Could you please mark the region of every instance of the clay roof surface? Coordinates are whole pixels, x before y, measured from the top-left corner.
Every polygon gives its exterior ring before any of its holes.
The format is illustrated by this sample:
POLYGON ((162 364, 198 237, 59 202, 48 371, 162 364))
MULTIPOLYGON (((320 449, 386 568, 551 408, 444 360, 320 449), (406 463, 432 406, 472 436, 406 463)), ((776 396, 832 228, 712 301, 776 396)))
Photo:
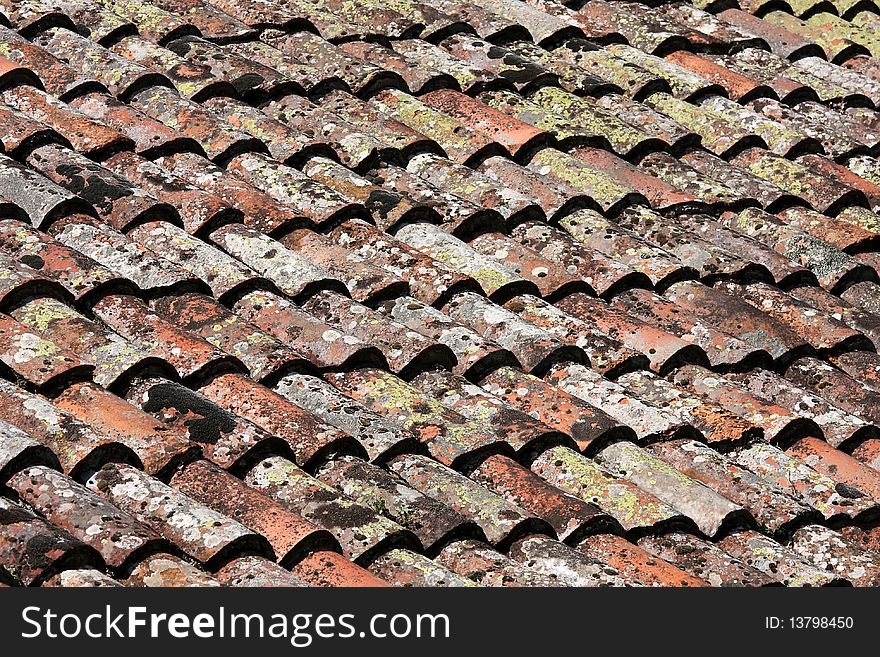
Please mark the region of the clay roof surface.
POLYGON ((880 584, 880 7, 871 0, 706 0, 644 4, 622 0, 363 0, 0 0, 0 586, 867 586, 880 584))

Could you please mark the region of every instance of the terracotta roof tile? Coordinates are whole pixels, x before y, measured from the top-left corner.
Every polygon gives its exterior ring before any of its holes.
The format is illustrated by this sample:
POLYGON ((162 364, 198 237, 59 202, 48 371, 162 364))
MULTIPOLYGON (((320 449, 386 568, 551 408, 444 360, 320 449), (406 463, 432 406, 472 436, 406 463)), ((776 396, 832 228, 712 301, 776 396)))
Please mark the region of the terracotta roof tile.
POLYGON ((544 537, 536 536, 529 536, 514 544, 511 549, 511 556, 527 567, 553 579, 556 586, 572 586, 579 587, 610 586, 620 587, 633 585, 633 580, 628 579, 615 568, 597 559, 590 557, 563 544, 544 537))
POLYGON ((90 320, 63 303, 54 299, 44 297, 31 300, 10 312, 13 317, 55 344, 78 355, 84 363, 92 366, 92 380, 104 387, 123 387, 128 380, 149 368, 174 372, 166 362, 141 350, 109 329, 106 325, 90 320))
POLYGON ((865 421, 831 404, 823 398, 812 393, 805 388, 794 384, 776 373, 766 370, 758 370, 747 373, 732 375, 726 377, 740 384, 749 392, 769 403, 779 403, 796 409, 801 417, 813 420, 821 429, 825 439, 831 444, 838 447, 851 440, 859 441, 872 436, 875 430, 865 421))
POLYGON ((308 586, 306 581, 280 566, 262 557, 256 556, 245 556, 237 559, 233 559, 217 571, 215 575, 219 582, 224 586, 243 587, 301 587, 308 586))
MULTIPOLYGON (((114 96, 123 101, 127 101, 138 92, 151 86, 171 86, 171 81, 163 73, 146 67, 96 43, 93 35, 91 39, 81 36, 73 31, 62 28, 54 28, 40 34, 35 40, 61 61, 84 76, 88 76, 97 80, 114 96)), ((82 93, 75 96, 81 97, 82 93)))
POLYGON ((275 435, 285 442, 291 457, 304 466, 312 465, 337 452, 363 454, 365 450, 350 435, 322 421, 315 415, 289 401, 279 394, 240 374, 222 374, 199 389, 199 393, 233 414, 251 422, 270 434, 275 435))
POLYGON ((718 289, 708 287, 698 283, 686 281, 674 284, 665 291, 664 296, 678 306, 682 311, 691 313, 706 323, 740 339, 755 348, 765 350, 777 361, 787 362, 809 349, 804 339, 765 313, 745 302, 718 289))
POLYGON ((442 48, 454 56, 472 65, 488 71, 512 83, 517 90, 525 92, 555 82, 556 76, 539 65, 511 52, 500 46, 462 34, 454 34, 439 43, 442 48))
POLYGON ((786 223, 795 226, 845 252, 852 253, 876 248, 879 235, 877 231, 871 229, 877 227, 877 215, 867 209, 858 207, 851 207, 844 210, 835 218, 830 218, 805 208, 791 208, 777 215, 786 223))
POLYGON ((817 471, 798 458, 769 445, 757 444, 736 454, 735 461, 741 465, 772 481, 782 488, 797 495, 821 513, 826 520, 833 518, 854 518, 865 511, 869 515, 876 510, 876 503, 863 492, 853 487, 837 481, 817 471))
POLYGON ((456 296, 443 308, 453 319, 472 329, 483 337, 497 343, 511 351, 526 371, 541 375, 556 362, 587 362, 588 358, 581 348, 573 344, 568 344, 551 331, 536 325, 507 308, 501 307, 484 297, 474 293, 466 292, 456 296))
POLYGON ((680 533, 672 533, 662 536, 649 536, 640 540, 638 545, 652 554, 664 559, 693 576, 714 586, 735 587, 746 587, 778 585, 772 578, 726 553, 714 544, 688 534, 680 533))
POLYGON ((353 372, 336 374, 330 377, 330 383, 378 414, 412 432, 420 442, 425 444, 430 454, 444 464, 455 466, 471 463, 492 452, 513 452, 512 448, 498 439, 497 435, 488 431, 479 424, 449 409, 436 400, 426 397, 421 390, 385 372, 369 369, 364 369, 353 372))
POLYGON ((811 564, 804 560, 796 553, 773 540, 753 530, 746 530, 726 537, 720 541, 720 546, 734 557, 785 585, 795 587, 840 585, 846 583, 843 578, 811 564))
MULTIPOLYGON (((387 70, 391 70, 400 75, 409 90, 417 95, 423 94, 439 88, 448 88, 455 89, 459 88, 457 80, 447 72, 443 72, 432 66, 412 66, 405 56, 391 48, 378 43, 363 40, 340 42, 339 47, 348 55, 364 60, 368 60, 387 70)), ((370 38, 366 35, 360 35, 361 39, 370 38)))
POLYGON ((878 486, 880 473, 875 470, 860 463, 856 460, 825 442, 816 438, 807 437, 800 440, 791 447, 787 451, 813 467, 821 473, 833 477, 842 484, 861 491, 875 499, 880 496, 880 490, 878 486))
POLYGON ((570 186, 539 175, 531 170, 500 156, 496 156, 488 159, 479 166, 478 170, 502 185, 537 199, 545 215, 551 219, 564 216, 581 207, 589 207, 598 208, 588 196, 579 193, 570 186))
POLYGON ((544 125, 560 142, 560 146, 568 145, 599 146, 607 145, 623 158, 637 159, 646 153, 664 148, 663 142, 618 118, 611 112, 555 87, 544 87, 529 96, 529 101, 522 101, 509 92, 491 92, 496 104, 524 114, 539 117, 537 125, 544 125), (584 135, 594 138, 585 140, 584 135))
POLYGON ((131 105, 126 104, 105 93, 93 93, 77 97, 69 102, 70 107, 95 120, 104 123, 130 138, 134 143, 134 151, 146 158, 151 158, 159 155, 177 151, 188 151, 196 153, 204 153, 198 141, 171 128, 153 118, 131 105))
POLYGON ((382 351, 392 371, 407 379, 422 371, 437 367, 450 368, 455 361, 455 356, 449 347, 404 326, 389 317, 355 301, 334 292, 320 292, 302 306, 305 310, 335 327, 344 334, 353 336, 365 343, 375 345, 382 351))
POLYGON ((748 344, 733 334, 725 332, 699 317, 685 311, 676 304, 662 296, 647 290, 636 288, 622 292, 612 299, 613 305, 626 311, 632 315, 688 342, 695 344, 705 352, 713 370, 734 370, 770 364, 772 360, 766 351, 748 344))
POLYGON ((175 297, 165 297, 154 302, 154 308, 164 318, 176 324, 188 332, 199 336, 219 349, 236 357, 247 367, 252 378, 259 381, 276 380, 288 371, 302 366, 307 361, 295 351, 272 336, 247 322, 212 298, 204 295, 189 294, 175 297))
POLYGON ((268 233, 283 230, 290 224, 297 225, 307 221, 301 212, 287 205, 283 199, 274 198, 241 178, 219 167, 196 153, 182 153, 161 158, 157 163, 181 178, 217 196, 229 205, 240 209, 244 214, 244 224, 268 233))
MULTIPOLYGON (((237 299, 245 293, 255 288, 272 287, 270 282, 242 263, 210 244, 196 238, 182 229, 166 222, 157 221, 143 224, 128 232, 128 237, 166 260, 173 262, 207 283, 212 293, 221 301, 237 299)), ((219 205, 221 214, 230 206, 219 205)), ((202 206, 197 196, 194 200, 197 208, 202 206)))
POLYGON ((397 322, 450 348, 455 355, 456 362, 450 370, 469 379, 475 379, 494 369, 503 365, 520 365, 512 352, 498 344, 483 337, 471 328, 453 319, 448 315, 410 297, 402 297, 385 303, 378 308, 397 322))
POLYGON ((813 358, 806 357, 795 361, 785 373, 787 379, 811 391, 835 405, 863 419, 876 424, 880 419, 879 411, 876 405, 876 393, 857 381, 847 374, 829 364, 813 358))
MULTIPOLYGON (((49 142, 68 144, 65 138, 44 123, 29 117, 17 110, 2 104, 0 108, 0 124, 3 132, 0 143, 4 151, 14 157, 19 157, 34 148, 49 142)), ((19 86, 14 89, 34 89, 31 87, 19 86)))
POLYGON ((334 90, 321 97, 321 107, 326 107, 336 115, 356 128, 370 134, 374 134, 379 141, 399 151, 400 157, 405 160, 420 152, 432 152, 438 154, 444 153, 437 143, 412 127, 381 112, 373 105, 343 90, 334 90))
POLYGON ((383 88, 402 88, 406 85, 397 73, 384 70, 365 60, 350 56, 338 47, 315 34, 305 31, 299 31, 292 34, 276 34, 271 32, 264 34, 262 38, 273 46, 315 68, 324 78, 337 77, 343 80, 355 94, 368 96, 383 88))
POLYGON ((302 87, 293 80, 288 79, 274 69, 260 64, 242 56, 231 53, 222 47, 200 37, 190 35, 177 38, 165 44, 168 49, 189 61, 193 67, 207 67, 213 76, 230 84, 242 98, 255 99, 280 96, 292 92, 303 92, 302 87))
POLYGON ((468 164, 475 164, 493 155, 509 155, 500 144, 453 118, 428 106, 410 95, 395 89, 389 89, 380 92, 370 99, 369 104, 375 109, 421 133, 436 142, 454 162, 468 164))
POLYGON ((94 368, 81 360, 74 354, 51 340, 33 332, 29 327, 6 315, 0 315, 0 360, 3 364, 7 377, 17 378, 33 387, 45 390, 57 389, 74 382, 89 378, 94 368))
POLYGON ((742 508, 703 484, 684 475, 668 464, 655 457, 649 452, 631 443, 621 441, 605 448, 595 456, 598 463, 617 475, 623 477, 677 509, 693 520, 704 534, 711 537, 719 533, 727 533, 730 528, 750 524, 751 518, 742 508))
MULTIPOLYGON (((0 482, 6 484, 7 480, 17 472, 31 466, 46 465, 50 467, 59 467, 58 461, 51 449, 42 445, 32 436, 4 420, 0 420, 0 433, 3 437, 2 450, 0 450, 0 482)), ((8 415, 4 411, 3 416, 8 415)))
POLYGON ((664 289, 674 282, 687 278, 697 278, 697 272, 660 247, 645 241, 639 235, 628 230, 590 210, 581 210, 560 220, 560 226, 578 243, 595 250, 643 275, 648 278, 651 284, 664 289))
POLYGON ((732 164, 706 151, 694 150, 682 156, 681 160, 689 165, 705 177, 725 185, 730 189, 742 190, 742 202, 751 206, 753 200, 769 212, 774 212, 795 205, 806 205, 805 201, 787 192, 778 186, 759 177, 747 169, 732 164))
POLYGON ((25 586, 39 585, 59 572, 71 568, 92 568, 100 570, 103 565, 100 555, 91 547, 83 543, 64 530, 55 526, 23 507, 4 498, 0 498, 0 566, 7 572, 15 573, 14 580, 25 586))
POLYGON ((152 529, 107 501, 102 497, 66 476, 44 466, 33 466, 23 470, 8 482, 9 486, 28 504, 51 522, 98 551, 108 566, 119 572, 124 572, 150 554, 167 548, 166 542, 152 529))
POLYGON ((439 564, 420 554, 405 549, 392 549, 376 559, 370 567, 370 571, 388 580, 395 582, 397 586, 410 587, 469 587, 478 586, 471 580, 465 579, 439 564))
POLYGON ((42 583, 41 587, 92 587, 111 588, 124 586, 107 575, 97 570, 89 568, 77 569, 63 570, 42 583))
POLYGON ((178 490, 127 465, 108 464, 94 474, 87 483, 89 489, 101 494, 125 511, 130 513, 181 548, 190 556, 212 570, 243 551, 271 554, 272 550, 265 537, 253 532, 238 522, 183 494, 178 490), (168 522, 173 515, 176 521, 168 522))
POLYGON ((651 454, 667 463, 683 474, 707 486, 733 502, 739 504, 750 512, 762 530, 772 535, 784 536, 794 528, 818 517, 818 513, 801 500, 788 494, 768 480, 741 467, 732 460, 700 442, 681 440, 655 443, 648 448, 651 454))
POLYGON ((213 161, 225 161, 243 152, 267 150, 266 146, 254 137, 235 129, 220 117, 197 103, 177 94, 175 91, 162 86, 152 86, 133 95, 130 101, 133 106, 151 118, 195 141, 213 161))
POLYGON ((791 542, 792 550, 817 567, 850 581, 857 586, 876 586, 880 575, 874 552, 855 545, 832 530, 818 525, 809 525, 795 532, 791 542), (816 544, 821 545, 820 549, 816 550, 816 544))
POLYGON ((787 440, 821 430, 812 419, 800 416, 794 409, 775 403, 775 398, 768 401, 751 393, 727 378, 714 374, 700 366, 687 365, 676 372, 672 377, 674 382, 720 404, 725 408, 755 424, 763 427, 765 437, 769 440, 783 443, 787 440))
POLYGON ((580 148, 573 152, 578 159, 610 173, 621 185, 628 186, 645 198, 651 206, 661 211, 676 212, 685 209, 698 210, 710 205, 727 202, 733 197, 722 186, 715 184, 708 185, 700 180, 690 180, 699 176, 683 176, 670 169, 669 161, 674 162, 677 169, 681 169, 681 163, 665 153, 652 153, 642 158, 639 167, 627 163, 608 151, 596 148, 580 148))
POLYGON ((166 360, 172 365, 181 378, 199 380, 219 371, 245 370, 245 366, 235 357, 214 346, 202 338, 186 331, 156 313, 145 303, 136 297, 124 295, 106 296, 92 308, 96 315, 116 332, 147 353, 166 360))
POLYGON ((292 568, 292 573, 307 582, 312 586, 326 587, 331 586, 367 587, 380 587, 389 586, 386 582, 341 556, 331 552, 321 551, 308 556, 292 568))
POLYGON ((177 556, 165 553, 161 553, 147 558, 136 567, 124 582, 125 586, 142 587, 220 587, 220 582, 202 570, 177 556))
POLYGON ((512 189, 500 190, 493 179, 477 171, 447 159, 431 154, 421 154, 414 157, 407 166, 407 171, 417 175, 437 187, 446 189, 472 202, 497 211, 509 223, 514 225, 525 219, 543 215, 542 210, 532 197, 512 189))
POLYGON ((273 386, 273 390, 288 400, 313 414, 321 420, 334 427, 349 434, 357 440, 372 460, 383 461, 396 453, 413 449, 417 443, 414 435, 394 421, 372 411, 320 378, 305 374, 292 373, 283 377, 273 386))
POLYGON ((237 301, 234 310, 243 318, 292 347, 320 369, 348 369, 361 365, 388 366, 385 357, 376 346, 363 342, 354 336, 343 332, 303 310, 284 298, 271 292, 256 291, 247 294, 237 301))
POLYGON ((880 391, 880 357, 876 352, 870 351, 858 351, 850 353, 842 354, 831 359, 832 363, 854 378, 870 388, 880 391))
POLYGON ((267 538, 279 563, 289 566, 298 561, 308 553, 319 550, 340 551, 338 543, 327 531, 320 529, 300 516, 278 505, 215 465, 205 460, 198 460, 189 464, 170 479, 171 485, 194 499, 258 532, 267 538))
POLYGON ((214 75, 213 69, 206 65, 189 61, 173 51, 140 36, 127 36, 113 44, 109 49, 113 52, 148 69, 164 74, 183 97, 196 101, 201 101, 217 95, 231 95, 236 92, 232 84, 214 75))
POLYGON ((0 55, 3 59, 2 71, 13 80, 25 80, 32 83, 34 73, 48 92, 62 100, 74 97, 88 92, 104 90, 104 86, 88 74, 82 74, 55 57, 43 48, 25 39, 10 29, 0 26, 0 35, 2 35, 4 45, 0 48, 0 55))
MULTIPOLYGON (((1 220, 0 225, 0 248, 9 258, 6 265, 10 273, 5 286, 17 286, 17 281, 15 261, 62 285, 74 298, 86 301, 115 290, 133 291, 134 287, 130 282, 77 251, 28 226, 14 220, 1 220)), ((27 269, 22 269, 21 273, 27 281, 35 275, 27 269)))
POLYGON ((418 537, 428 554, 435 555, 451 543, 469 539, 486 540, 483 531, 477 523, 443 502, 427 495, 406 484, 399 476, 382 468, 351 457, 342 457, 329 462, 317 471, 317 477, 326 483, 331 485, 364 506, 378 511, 414 533, 418 537))
POLYGON ((719 13, 717 16, 729 24, 756 35, 770 45, 772 52, 780 56, 793 59, 818 53, 822 50, 815 44, 796 33, 761 19, 737 8, 729 8, 719 13))
POLYGON ((551 524, 559 539, 571 544, 578 544, 584 536, 603 531, 621 531, 620 527, 612 517, 598 509, 594 504, 584 501, 553 486, 533 472, 509 458, 501 455, 494 455, 489 457, 471 473, 471 477, 507 500, 530 511, 551 524))
MULTIPOLYGON (((140 465, 137 451, 145 455, 146 451, 133 440, 121 442, 63 410, 43 397, 26 392, 5 381, 0 384, 0 417, 5 423, 22 432, 50 450, 56 457, 64 471, 76 477, 94 467, 102 465, 108 459, 140 465)), ((7 429, 6 434, 26 451, 33 444, 15 431, 7 429)))
POLYGON ((515 408, 534 417, 545 424, 570 436, 575 442, 579 449, 593 451, 614 440, 636 438, 634 430, 601 409, 599 404, 595 405, 556 386, 509 366, 505 366, 496 370, 483 379, 482 386, 490 393, 515 408))
POLYGON ((65 289, 55 281, 11 256, 3 254, 0 258, 4 268, 4 276, 0 286, 0 299, 5 307, 12 307, 18 303, 25 301, 34 295, 47 295, 51 297, 68 300, 68 296, 65 289))
MULTIPOLYGON (((228 205, 217 197, 198 188, 159 166, 131 152, 124 152, 113 156, 104 163, 107 168, 134 183, 146 192, 166 199, 180 215, 184 227, 190 234, 209 232, 216 226, 240 220, 243 216, 240 211, 228 205)), ((173 214, 171 218, 163 217, 163 223, 173 228, 173 214)))
MULTIPOLYGON (((552 51, 530 41, 523 40, 505 43, 505 48, 526 59, 534 62, 542 66, 552 73, 558 76, 558 83, 565 90, 578 95, 599 96, 611 93, 622 93, 623 89, 616 84, 575 64, 570 63, 555 55, 552 51)), ((547 46, 557 44, 560 40, 553 39, 547 46)), ((570 26, 565 30, 580 29, 576 26, 570 26)), ((573 40, 569 39, 564 42, 569 45, 573 40)))
POLYGON ((509 444, 516 452, 527 455, 537 453, 554 444, 575 445, 561 433, 552 429, 533 417, 514 408, 477 385, 469 382, 462 377, 447 372, 435 371, 421 374, 413 380, 413 384, 444 405, 472 421, 481 423, 500 440, 509 444))
POLYGON ((244 481, 253 488, 333 534, 341 544, 344 555, 359 565, 368 565, 384 552, 395 547, 419 548, 419 541, 411 531, 338 492, 334 488, 307 474, 292 463, 280 457, 270 457, 257 463, 244 477, 244 481))
POLYGON ((536 221, 520 224, 511 231, 511 237, 548 259, 561 264, 567 274, 577 275, 601 297, 610 296, 628 288, 643 287, 650 287, 651 283, 648 277, 596 249, 576 240, 573 236, 555 227, 536 221))
MULTIPOLYGON (((358 175, 338 163, 323 157, 314 157, 303 165, 303 170, 311 179, 332 190, 348 201, 361 203, 380 228, 393 231, 399 223, 416 220, 418 218, 431 218, 435 215, 425 206, 420 206, 404 195, 398 192, 392 192, 372 184, 369 180, 358 175)), ((352 209, 347 208, 342 212, 336 213, 327 219, 321 221, 316 217, 316 224, 323 223, 333 225, 355 215, 352 209)), ((319 203, 317 190, 313 190, 311 202, 314 206, 319 203)))
POLYGON ((201 0, 151 0, 150 4, 176 14, 184 18, 197 28, 204 38, 217 42, 225 42, 232 39, 241 38, 254 34, 245 24, 225 13, 212 4, 201 0))
POLYGON ((814 308, 766 283, 752 283, 745 285, 726 282, 722 282, 714 288, 741 299, 773 318, 794 333, 802 337, 819 352, 848 351, 871 347, 870 342, 865 336, 833 317, 821 317, 817 315, 814 308))
POLYGON ((870 275, 866 265, 860 263, 847 254, 835 248, 826 242, 804 232, 796 227, 788 225, 775 216, 753 209, 748 209, 736 215, 723 218, 724 223, 734 230, 759 241, 812 271, 825 289, 839 293, 853 283, 870 275))
MULTIPOLYGON (((611 337, 605 326, 597 326, 593 322, 583 320, 533 296, 521 295, 505 303, 505 308, 517 314, 521 319, 548 332, 566 344, 581 349, 587 357, 591 368, 604 375, 614 378, 628 371, 649 367, 650 361, 643 354, 626 345, 615 337, 611 337)), ((580 355, 575 352, 568 355, 570 361, 581 361, 580 355)), ((558 354, 553 357, 560 361, 565 355, 558 354)))
POLYGON ((133 382, 126 393, 125 398, 132 406, 155 418, 166 431, 198 445, 206 458, 222 467, 235 468, 251 459, 257 454, 274 451, 284 451, 287 447, 282 439, 273 435, 244 418, 230 412, 204 396, 177 382, 158 377, 143 377, 133 382))
POLYGON ((200 453, 199 447, 117 396, 91 383, 83 383, 70 387, 53 401, 59 407, 118 443, 130 448, 139 458, 144 469, 155 474, 172 469, 181 463, 191 460, 200 453))
POLYGON ((702 146, 716 155, 725 158, 732 156, 750 147, 763 147, 767 145, 760 136, 753 133, 732 118, 697 104, 692 104, 667 93, 657 93, 652 95, 645 101, 648 106, 674 120, 700 136, 702 146))
POLYGON ((153 220, 164 220, 180 223, 179 215, 171 204, 157 199, 125 178, 61 146, 53 145, 40 146, 28 155, 27 162, 55 183, 75 194, 90 204, 104 222, 123 232, 139 224, 153 220))
POLYGON ((455 272, 475 280, 486 294, 495 299, 503 300, 521 292, 537 292, 537 286, 504 264, 490 257, 483 255, 463 241, 435 226, 427 223, 414 223, 403 226, 394 236, 413 249, 426 255, 435 261, 439 261, 455 272))
POLYGON ((237 157, 230 162, 228 168, 229 172, 240 177, 255 187, 281 201, 287 206, 316 224, 333 224, 353 216, 363 216, 364 211, 359 202, 312 178, 295 169, 286 166, 262 154, 248 153, 237 157))
POLYGON ((291 95, 270 103, 261 110, 274 120, 308 136, 326 141, 327 145, 333 149, 337 158, 346 165, 362 170, 375 166, 382 160, 396 160, 399 152, 391 145, 381 140, 371 131, 365 132, 361 126, 349 122, 323 106, 313 103, 306 98, 291 95))
POLYGON ((250 135, 264 142, 273 158, 287 164, 302 163, 310 157, 317 155, 329 157, 337 157, 333 145, 303 131, 297 130, 264 112, 241 101, 227 97, 215 97, 202 104, 218 116, 223 118, 234 128, 250 135))
POLYGON ((616 308, 611 305, 578 292, 559 301, 556 306, 585 323, 591 324, 608 337, 623 344, 633 352, 647 356, 651 370, 664 374, 686 363, 706 363, 705 353, 696 345, 687 343, 671 334, 616 308))
POLYGON ((521 587, 526 586, 552 586, 559 585, 555 578, 537 572, 511 559, 483 543, 473 540, 463 540, 448 544, 435 559, 439 563, 468 579, 485 586, 521 587))
POLYGON ((877 283, 870 281, 865 282, 857 282, 841 293, 842 298, 848 302, 870 314, 876 315, 880 315, 880 305, 877 300, 877 283))
POLYGON ((550 141, 549 136, 543 131, 479 101, 454 90, 443 89, 430 92, 420 96, 420 100, 435 109, 464 122, 506 148, 513 157, 526 156, 550 141))
POLYGON ((577 550, 591 558, 603 560, 610 566, 617 569, 622 575, 645 586, 701 587, 710 585, 707 580, 690 574, 667 561, 654 555, 637 545, 632 544, 622 537, 608 534, 603 534, 588 538, 578 546, 577 550))
POLYGON ((680 50, 666 55, 665 59, 671 61, 692 71, 723 87, 729 98, 738 102, 745 103, 757 98, 770 97, 777 95, 770 87, 754 79, 736 72, 712 60, 697 54, 680 50))
MULTIPOLYGON (((629 208, 617 220, 618 225, 639 234, 651 242, 660 245, 683 262, 688 262, 697 269, 701 279, 708 282, 712 281, 770 279, 769 272, 760 265, 743 259, 708 240, 704 239, 683 227, 672 225, 658 213, 643 207, 629 208)), ((693 181, 694 176, 690 176, 684 171, 686 177, 693 181)))
POLYGON ((648 533, 685 522, 688 527, 694 527, 678 511, 626 479, 617 478, 597 463, 573 451, 560 446, 547 450, 534 461, 530 469, 554 486, 587 502, 591 502, 619 522, 625 531, 637 534, 648 533))
POLYGON ((3 181, 0 191, 2 202, 6 215, 16 217, 20 214, 27 219, 37 228, 45 228, 60 218, 78 214, 94 215, 95 211, 87 202, 35 171, 3 155, 0 155, 0 171, 3 181))
POLYGON ((343 223, 330 233, 331 239, 349 250, 353 257, 382 267, 409 284, 410 294, 426 304, 441 305, 456 291, 466 289, 479 289, 478 283, 468 276, 421 251, 363 221, 355 219, 343 223))
POLYGON ((640 400, 668 410, 682 418, 702 433, 708 444, 721 449, 727 444, 758 439, 764 436, 760 426, 753 424, 719 405, 715 405, 687 390, 649 372, 638 371, 622 375, 615 380, 640 400))
POLYGON ((240 224, 228 224, 213 232, 210 237, 211 241, 273 283, 283 292, 295 298, 306 298, 323 289, 345 290, 343 283, 335 279, 325 270, 300 253, 287 248, 279 242, 253 228, 240 224))

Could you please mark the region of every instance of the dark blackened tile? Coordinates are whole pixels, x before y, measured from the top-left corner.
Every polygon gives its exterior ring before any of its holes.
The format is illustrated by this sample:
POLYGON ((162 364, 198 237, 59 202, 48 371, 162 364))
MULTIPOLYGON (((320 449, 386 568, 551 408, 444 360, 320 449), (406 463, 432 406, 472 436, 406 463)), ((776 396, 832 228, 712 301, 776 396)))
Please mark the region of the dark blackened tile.
POLYGON ((67 569, 89 568, 103 570, 103 560, 97 552, 68 533, 37 516, 23 506, 0 497, 0 562, 6 571, 14 573, 17 581, 24 586, 40 585, 44 581, 67 569))

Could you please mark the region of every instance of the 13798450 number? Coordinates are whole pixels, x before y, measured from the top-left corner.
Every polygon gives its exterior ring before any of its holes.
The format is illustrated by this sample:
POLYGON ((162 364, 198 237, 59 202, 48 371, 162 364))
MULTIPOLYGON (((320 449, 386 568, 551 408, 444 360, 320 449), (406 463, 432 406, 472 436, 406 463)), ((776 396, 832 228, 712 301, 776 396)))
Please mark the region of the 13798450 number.
POLYGON ((793 616, 789 618, 789 627, 792 629, 852 629, 854 622, 852 617, 846 616, 836 616, 832 617, 818 616, 793 616))

